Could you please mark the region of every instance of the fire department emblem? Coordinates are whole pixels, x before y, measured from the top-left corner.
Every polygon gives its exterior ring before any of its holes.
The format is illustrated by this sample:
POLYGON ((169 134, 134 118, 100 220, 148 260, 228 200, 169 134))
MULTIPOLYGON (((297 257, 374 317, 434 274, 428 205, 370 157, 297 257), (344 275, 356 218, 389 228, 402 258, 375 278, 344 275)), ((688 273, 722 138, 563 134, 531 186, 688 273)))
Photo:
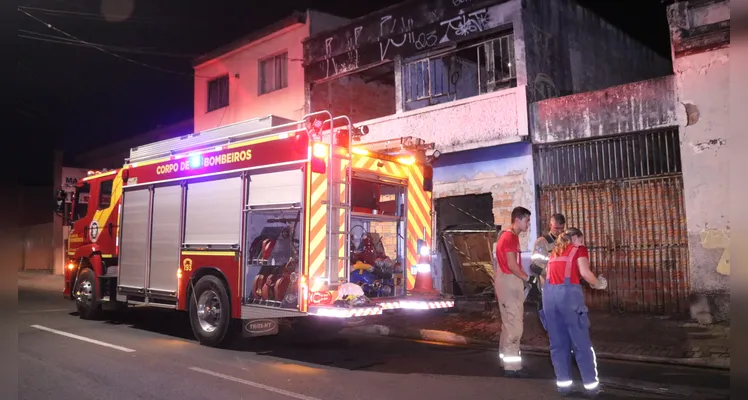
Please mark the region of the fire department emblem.
POLYGON ((89 230, 90 237, 92 242, 96 242, 99 236, 100 230, 100 228, 97 222, 96 220, 92 221, 90 225, 89 230))
POLYGON ((191 271, 192 269, 192 260, 189 258, 185 258, 183 261, 183 271, 191 271))

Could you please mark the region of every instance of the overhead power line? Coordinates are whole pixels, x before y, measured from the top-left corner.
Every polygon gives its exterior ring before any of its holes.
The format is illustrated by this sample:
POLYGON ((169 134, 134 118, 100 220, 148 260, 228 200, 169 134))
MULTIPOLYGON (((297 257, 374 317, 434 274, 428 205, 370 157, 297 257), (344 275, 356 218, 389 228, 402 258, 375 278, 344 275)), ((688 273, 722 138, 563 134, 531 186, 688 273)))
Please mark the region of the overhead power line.
MULTIPOLYGON (((57 17, 62 17, 77 18, 87 20, 106 21, 106 18, 101 14, 77 11, 62 10, 25 6, 18 6, 18 8, 29 11, 35 12, 57 17)), ((160 18, 157 20, 148 18, 120 15, 113 15, 110 17, 123 17, 121 22, 150 23, 157 24, 172 23, 176 22, 173 18, 160 18)))
POLYGON ((133 64, 171 74, 190 77, 192 78, 197 77, 204 78, 208 78, 208 77, 187 73, 180 72, 162 68, 160 67, 134 60, 108 50, 96 44, 85 41, 58 28, 47 22, 19 8, 18 11, 51 29, 74 40, 87 45, 102 52, 131 63, 133 64))
POLYGON ((141 48, 126 47, 118 46, 88 43, 83 42, 58 36, 41 34, 42 33, 18 29, 20 33, 16 36, 20 38, 50 43, 83 47, 95 48, 99 47, 113 52, 124 53, 131 53, 135 54, 159 56, 172 57, 193 58, 195 55, 179 54, 155 51, 141 48))

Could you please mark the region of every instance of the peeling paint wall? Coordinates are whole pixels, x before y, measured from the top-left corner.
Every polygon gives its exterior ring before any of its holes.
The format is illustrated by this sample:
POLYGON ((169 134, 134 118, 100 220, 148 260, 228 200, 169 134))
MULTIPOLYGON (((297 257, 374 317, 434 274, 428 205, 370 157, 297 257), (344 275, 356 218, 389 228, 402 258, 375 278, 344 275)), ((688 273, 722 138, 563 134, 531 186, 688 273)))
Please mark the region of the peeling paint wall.
POLYGON ((548 143, 629 133, 678 125, 679 111, 682 107, 677 107, 677 97, 675 91, 675 77, 672 75, 664 77, 622 85, 600 90, 544 100, 530 105, 530 123, 533 143, 548 143))
POLYGON ((537 235, 535 190, 532 151, 530 143, 516 143, 442 155, 434 165, 434 198, 473 194, 491 193, 493 200, 494 223, 507 227, 511 221, 510 215, 513 207, 522 206, 532 211, 530 230, 520 237, 522 250, 529 252, 537 235))
POLYGON ((362 138, 362 142, 370 142, 388 140, 408 136, 414 136, 435 143, 436 149, 443 153, 460 151, 520 141, 529 134, 527 112, 525 87, 521 86, 470 98, 362 122, 358 125, 368 125, 369 133, 362 138))
POLYGON ((709 312, 718 319, 729 318, 730 238, 730 214, 724 204, 729 195, 728 145, 729 141, 729 94, 730 90, 729 47, 729 36, 723 37, 725 24, 729 28, 729 12, 726 8, 727 1, 710 2, 689 2, 677 3, 669 7, 668 12, 674 56, 674 69, 679 102, 689 107, 689 117, 681 122, 681 148, 684 178, 687 225, 689 240, 690 278, 692 292, 696 295, 706 295, 714 308, 709 312))

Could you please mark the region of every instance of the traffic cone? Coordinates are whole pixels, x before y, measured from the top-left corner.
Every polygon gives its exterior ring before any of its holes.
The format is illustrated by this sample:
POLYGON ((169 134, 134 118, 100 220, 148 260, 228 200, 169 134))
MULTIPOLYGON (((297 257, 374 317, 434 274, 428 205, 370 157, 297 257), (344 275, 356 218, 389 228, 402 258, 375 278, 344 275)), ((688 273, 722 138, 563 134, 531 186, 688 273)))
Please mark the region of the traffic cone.
POLYGON ((422 239, 418 241, 419 260, 415 267, 416 271, 416 276, 414 288, 410 293, 422 295, 436 295, 437 291, 433 287, 433 283, 431 265, 431 258, 430 249, 422 239))

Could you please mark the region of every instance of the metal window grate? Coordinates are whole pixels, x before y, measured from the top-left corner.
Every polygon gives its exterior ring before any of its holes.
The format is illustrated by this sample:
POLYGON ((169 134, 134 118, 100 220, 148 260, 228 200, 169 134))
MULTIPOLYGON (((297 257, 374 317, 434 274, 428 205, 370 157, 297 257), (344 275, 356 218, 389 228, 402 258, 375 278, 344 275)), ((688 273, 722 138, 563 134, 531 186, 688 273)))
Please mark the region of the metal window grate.
POLYGON ((565 185, 604 181, 661 176, 681 173, 680 145, 677 129, 667 129, 591 140, 575 143, 544 145, 538 148, 538 174, 539 184, 543 186, 565 185))

